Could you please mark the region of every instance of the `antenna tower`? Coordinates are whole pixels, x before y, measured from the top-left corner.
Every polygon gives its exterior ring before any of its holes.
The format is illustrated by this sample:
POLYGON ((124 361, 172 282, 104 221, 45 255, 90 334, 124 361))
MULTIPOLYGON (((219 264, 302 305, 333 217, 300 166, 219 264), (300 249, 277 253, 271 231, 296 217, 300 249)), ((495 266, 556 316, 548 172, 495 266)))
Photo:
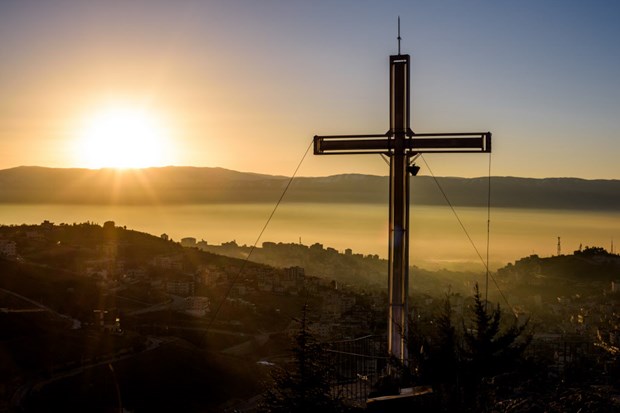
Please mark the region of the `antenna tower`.
POLYGON ((557 246, 557 256, 560 256, 561 254, 561 237, 558 236, 557 239, 558 239, 557 246))

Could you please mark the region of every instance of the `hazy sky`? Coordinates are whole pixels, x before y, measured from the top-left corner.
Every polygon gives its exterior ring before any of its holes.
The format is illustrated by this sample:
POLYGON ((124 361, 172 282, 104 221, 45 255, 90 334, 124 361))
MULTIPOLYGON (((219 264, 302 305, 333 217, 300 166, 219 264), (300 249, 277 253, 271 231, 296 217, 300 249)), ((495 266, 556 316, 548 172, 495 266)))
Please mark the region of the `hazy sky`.
MULTIPOLYGON (((149 114, 167 143, 159 164, 216 166, 245 171, 290 175, 315 134, 382 133, 388 129, 388 58, 397 52, 396 31, 397 16, 401 15, 402 52, 412 55, 412 129, 417 132, 493 131, 492 174, 497 175, 620 179, 620 138, 620 3, 612 1, 251 1, 174 1, 140 0, 72 1, 0 0, 0 168, 28 165, 59 167, 88 167, 82 147, 85 124, 102 111, 116 108, 133 109, 149 114)), ((318 157, 309 155, 299 172, 303 176, 354 172, 387 175, 386 163, 377 155, 318 157)), ((488 155, 427 155, 435 175, 486 176, 488 155)), ((137 160, 143 151, 126 141, 111 151, 132 153, 137 160)))

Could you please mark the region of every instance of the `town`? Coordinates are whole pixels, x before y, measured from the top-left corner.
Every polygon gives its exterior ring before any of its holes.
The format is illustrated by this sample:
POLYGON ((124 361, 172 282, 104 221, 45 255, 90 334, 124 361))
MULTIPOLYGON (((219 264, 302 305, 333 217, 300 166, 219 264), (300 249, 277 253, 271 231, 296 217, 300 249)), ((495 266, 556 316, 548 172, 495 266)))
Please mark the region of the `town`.
MULTIPOLYGON (((310 332, 323 343, 343 343, 372 335, 380 341, 386 330, 386 262, 377 256, 356 254, 349 249, 340 252, 320 244, 310 245, 264 242, 261 247, 238 246, 234 241, 216 246, 189 236, 177 242, 164 234, 155 236, 119 227, 113 222, 68 224, 45 221, 38 225, 0 226, 0 315, 3 327, 0 355, 3 367, 0 379, 1 410, 35 408, 63 397, 63 391, 75 391, 74 379, 90 381, 93 388, 79 390, 85 399, 93 400, 96 387, 111 389, 110 384, 100 383, 92 372, 113 369, 127 376, 122 384, 125 404, 139 410, 162 402, 163 398, 143 396, 151 385, 163 392, 175 388, 179 396, 165 400, 187 411, 198 405, 222 410, 252 408, 273 367, 284 364, 290 358, 291 340, 298 328, 303 308, 310 332), (209 384, 211 390, 198 396, 195 388, 209 384), (148 365, 153 356, 170 363, 148 365), (179 381, 188 385, 181 389, 172 384, 179 381), (212 384, 216 371, 220 384, 212 384), (155 384, 152 375, 161 379, 155 384)), ((500 305, 506 319, 531 329, 532 341, 527 350, 529 355, 548 358, 549 373, 559 377, 596 371, 592 378, 596 385, 612 385, 620 351, 620 257, 599 247, 586 247, 571 254, 544 258, 533 255, 501 268, 494 277, 502 292, 490 290, 489 300, 500 305)), ((484 280, 482 275, 443 271, 432 272, 414 268, 411 290, 413 328, 420 336, 431 330, 446 301, 455 320, 465 320, 473 305, 472 292, 484 280)), ((379 364, 364 362, 355 376, 364 377, 379 374, 379 364)))

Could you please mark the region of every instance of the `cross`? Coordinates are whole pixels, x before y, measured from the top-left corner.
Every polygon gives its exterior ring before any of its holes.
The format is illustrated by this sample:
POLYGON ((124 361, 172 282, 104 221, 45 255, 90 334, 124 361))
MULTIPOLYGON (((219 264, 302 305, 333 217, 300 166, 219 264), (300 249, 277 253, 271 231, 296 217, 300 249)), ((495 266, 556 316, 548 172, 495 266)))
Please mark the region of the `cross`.
POLYGON ((388 288, 389 299, 388 316, 388 353, 399 360, 404 364, 408 364, 408 354, 406 346, 408 323, 409 235, 409 204, 410 194, 409 175, 415 175, 419 169, 413 162, 418 155, 424 153, 491 153, 491 132, 459 133, 436 133, 416 134, 410 128, 410 55, 401 55, 399 49, 399 54, 390 56, 390 129, 384 134, 350 135, 314 136, 314 155, 352 154, 382 154, 390 158, 389 209, 389 225, 388 288))

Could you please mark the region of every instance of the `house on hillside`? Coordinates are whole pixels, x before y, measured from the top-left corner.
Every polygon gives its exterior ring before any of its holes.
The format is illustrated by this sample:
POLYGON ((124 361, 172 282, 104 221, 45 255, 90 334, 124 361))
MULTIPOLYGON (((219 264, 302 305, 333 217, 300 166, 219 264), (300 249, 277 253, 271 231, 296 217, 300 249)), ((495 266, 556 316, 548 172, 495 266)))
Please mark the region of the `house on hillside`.
POLYGON ((2 256, 10 258, 15 258, 17 255, 17 247, 15 242, 11 240, 1 239, 0 240, 0 256, 2 256))
POLYGON ((210 301, 208 297, 198 296, 185 297, 185 313, 197 317, 203 317, 210 312, 210 301))
POLYGON ((196 247, 197 242, 196 238, 192 237, 186 237, 181 239, 181 245, 184 247, 196 247))
POLYGON ((203 285, 209 286, 213 286, 217 284, 220 280, 224 278, 224 273, 221 269, 214 265, 206 265, 198 268, 196 272, 196 282, 203 285))
POLYGON ((182 278, 172 279, 166 280, 165 285, 166 292, 172 294, 186 297, 194 295, 194 281, 189 277, 182 278))
POLYGON ((179 271, 183 269, 183 256, 180 254, 176 254, 172 255, 159 255, 154 257, 151 262, 152 265, 158 268, 166 269, 179 270, 179 271))
POLYGON ((37 240, 41 241, 45 239, 45 235, 41 230, 37 229, 29 229, 31 230, 27 230, 25 234, 28 239, 33 240, 37 240))

